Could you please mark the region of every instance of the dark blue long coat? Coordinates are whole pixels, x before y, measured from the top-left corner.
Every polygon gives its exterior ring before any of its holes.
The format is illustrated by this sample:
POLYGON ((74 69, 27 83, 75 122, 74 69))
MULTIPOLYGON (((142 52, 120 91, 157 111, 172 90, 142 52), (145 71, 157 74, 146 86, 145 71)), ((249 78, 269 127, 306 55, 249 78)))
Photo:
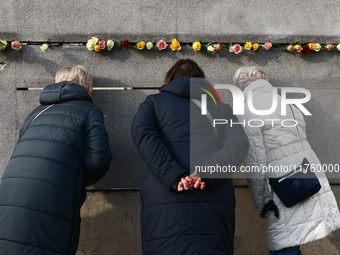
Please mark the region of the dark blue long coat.
POLYGON ((47 86, 43 91, 40 100, 41 105, 35 109, 25 121, 21 129, 18 143, 14 150, 0 183, 0 255, 21 255, 25 254, 46 255, 75 254, 77 250, 80 226, 80 209, 86 197, 85 185, 91 185, 97 181, 107 172, 112 156, 109 145, 107 133, 104 125, 102 112, 99 107, 95 106, 85 88, 78 84, 66 82, 47 86), (32 122, 35 116, 51 104, 56 104, 45 111, 32 122))
MULTIPOLYGON (((134 143, 147 166, 146 172, 140 190, 142 207, 141 216, 141 223, 143 254, 195 255, 202 254, 233 254, 233 244, 235 221, 235 201, 233 184, 231 179, 205 179, 206 185, 206 191, 197 190, 177 192, 173 188, 183 176, 189 175, 190 164, 190 104, 199 114, 201 110, 189 100, 190 94, 190 77, 181 77, 166 85, 158 94, 148 96, 140 106, 133 122, 131 130, 134 143)), ((201 124, 207 124, 208 120, 205 115, 193 124, 197 126, 199 137, 191 137, 195 141, 197 149, 192 157, 199 154, 204 156, 196 161, 204 162, 208 165, 214 164, 239 166, 248 153, 248 141, 242 127, 237 125, 231 128, 226 125, 219 126, 220 139, 215 135, 212 129, 200 128, 201 124)), ((227 105, 223 104, 223 106, 217 107, 213 117, 220 117, 237 122, 236 117, 232 115, 232 109, 227 105)))

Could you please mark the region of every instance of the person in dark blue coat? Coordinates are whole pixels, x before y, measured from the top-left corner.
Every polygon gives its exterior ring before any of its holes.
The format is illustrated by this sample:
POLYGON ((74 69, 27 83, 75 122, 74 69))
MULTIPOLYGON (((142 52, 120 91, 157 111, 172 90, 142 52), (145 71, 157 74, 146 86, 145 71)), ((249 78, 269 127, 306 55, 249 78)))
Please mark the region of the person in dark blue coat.
MULTIPOLYGON (((218 129, 219 137, 215 135, 212 127, 206 128, 208 121, 207 116, 201 116, 195 122, 191 122, 190 117, 191 113, 190 108, 196 113, 200 115, 201 111, 190 99, 195 94, 190 92, 190 82, 195 77, 204 78, 204 73, 194 61, 189 59, 180 59, 168 72, 165 79, 165 85, 161 88, 160 93, 148 96, 140 106, 132 123, 131 132, 134 144, 147 165, 146 171, 140 190, 142 207, 141 216, 142 248, 144 255, 175 255, 188 255, 211 254, 218 255, 233 254, 233 245, 235 222, 235 200, 233 184, 230 178, 201 179, 198 172, 193 172, 193 161, 200 165, 222 165, 239 166, 247 155, 248 149, 248 140, 241 126, 219 125, 218 129), (195 125, 196 132, 192 132, 190 125, 195 125), (193 141, 195 150, 189 148, 193 141)), ((232 110, 228 105, 224 104, 212 112, 213 117, 237 122, 237 118, 232 114, 232 110)))
POLYGON ((0 255, 23 255, 27 254, 42 255, 68 255, 75 254, 77 250, 80 230, 80 209, 84 202, 86 197, 85 187, 93 184, 103 177, 107 171, 112 158, 106 130, 101 109, 93 104, 90 95, 92 91, 92 77, 83 66, 77 65, 59 70, 56 75, 56 84, 47 85, 42 92, 40 99, 40 105, 26 119, 20 131, 20 137, 0 182, 0 255))

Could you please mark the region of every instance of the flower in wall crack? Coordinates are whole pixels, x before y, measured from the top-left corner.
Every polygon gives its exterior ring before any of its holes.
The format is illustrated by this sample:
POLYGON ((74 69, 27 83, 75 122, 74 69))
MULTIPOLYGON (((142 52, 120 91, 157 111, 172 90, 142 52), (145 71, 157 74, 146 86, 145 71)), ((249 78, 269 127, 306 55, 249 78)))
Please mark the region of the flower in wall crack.
POLYGON ((290 44, 286 46, 287 51, 291 53, 295 51, 295 47, 291 44, 290 44))
POLYGON ((95 45, 94 49, 97 53, 98 52, 101 50, 99 45, 95 45))
POLYGON ((146 42, 146 46, 148 50, 152 49, 154 45, 153 44, 152 42, 148 42, 147 44, 146 42))
POLYGON ((308 55, 309 54, 311 50, 309 46, 308 45, 304 45, 302 48, 301 53, 304 55, 308 55))
POLYGON ((321 44, 319 43, 315 43, 314 51, 319 52, 322 48, 321 44))
POLYGON ((308 46, 310 49, 311 50, 315 51, 315 43, 309 43, 308 46))
POLYGON ((45 52, 45 50, 46 52, 49 47, 49 45, 45 43, 46 44, 42 44, 42 46, 40 46, 41 51, 45 52))
POLYGON ((181 50, 181 48, 180 44, 175 37, 173 40, 172 38, 172 43, 170 45, 170 49, 171 47, 172 51, 181 50))
POLYGON ((328 43, 328 45, 327 43, 325 47, 327 51, 331 51, 335 48, 333 44, 332 43, 328 43))
POLYGON ((258 43, 254 43, 252 46, 254 52, 255 51, 259 49, 259 44, 258 43))
POLYGON ((108 41, 107 39, 107 50, 110 51, 111 51, 114 46, 114 44, 113 40, 109 39, 108 41))
POLYGON ((251 50, 252 48, 252 43, 250 42, 246 42, 245 46, 244 44, 244 49, 247 50, 251 50))
POLYGON ((143 41, 141 41, 136 44, 136 45, 139 50, 143 50, 145 47, 145 42, 143 41))
POLYGON ((22 47, 19 41, 13 41, 15 42, 11 42, 11 48, 17 51, 19 51, 22 47))
POLYGON ((193 43, 192 47, 194 51, 200 51, 201 49, 201 43, 197 41, 193 43))
POLYGON ((302 46, 298 44, 294 46, 296 52, 301 52, 302 48, 302 46))
POLYGON ((104 50, 106 48, 106 44, 105 40, 102 39, 98 41, 98 46, 100 47, 100 51, 104 50))
POLYGON ((123 40, 122 42, 122 46, 127 49, 128 48, 130 47, 130 41, 128 40, 123 40))
POLYGON ((236 54, 238 54, 242 52, 242 46, 240 44, 236 44, 231 48, 233 48, 233 52, 236 54))
POLYGON ((6 40, 0 40, 0 50, 5 50, 5 48, 6 48, 8 44, 6 40))
POLYGON ((90 51, 96 50, 95 49, 96 44, 97 46, 98 38, 94 37, 93 37, 87 41, 86 48, 90 51))
POLYGON ((222 48, 220 44, 218 43, 216 44, 214 44, 214 46, 215 52, 216 52, 220 53, 222 50, 222 48))
POLYGON ((210 45, 207 47, 207 51, 213 54, 215 54, 215 50, 214 46, 210 45))
POLYGON ((166 43, 163 39, 161 40, 160 41, 156 43, 156 48, 157 46, 158 50, 164 50, 167 48, 167 44, 166 43))
POLYGON ((264 45, 264 47, 266 50, 270 50, 272 47, 272 43, 268 42, 267 41, 264 45))

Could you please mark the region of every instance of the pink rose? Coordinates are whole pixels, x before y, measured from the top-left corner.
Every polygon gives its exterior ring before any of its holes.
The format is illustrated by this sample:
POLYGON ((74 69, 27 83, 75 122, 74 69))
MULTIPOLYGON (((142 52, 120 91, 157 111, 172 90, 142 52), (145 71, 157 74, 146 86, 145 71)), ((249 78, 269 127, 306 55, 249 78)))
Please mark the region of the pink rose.
POLYGON ((221 52, 222 48, 220 44, 218 43, 216 44, 214 44, 215 53, 216 52, 221 52))
POLYGON ((20 42, 16 41, 11 43, 11 48, 17 51, 19 51, 21 49, 21 45, 20 42))
POLYGON ((237 44, 236 43, 233 47, 233 52, 236 54, 238 54, 242 52, 242 48, 241 45, 237 44))
POLYGON ((106 44, 105 40, 102 40, 102 39, 98 41, 98 44, 100 48, 100 51, 104 50, 106 48, 106 44))
POLYGON ((268 50, 272 47, 272 44, 268 42, 266 43, 265 43, 264 47, 267 51, 268 50))
POLYGON ((167 45, 165 41, 163 40, 159 40, 161 41, 157 42, 156 46, 158 49, 159 50, 163 50, 167 48, 167 45))

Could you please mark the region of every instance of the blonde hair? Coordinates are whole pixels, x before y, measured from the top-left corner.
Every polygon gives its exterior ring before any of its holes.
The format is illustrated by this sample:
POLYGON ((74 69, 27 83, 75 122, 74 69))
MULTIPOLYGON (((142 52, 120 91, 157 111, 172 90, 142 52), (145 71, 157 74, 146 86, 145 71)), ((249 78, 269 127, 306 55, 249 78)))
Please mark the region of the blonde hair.
POLYGON ((86 89, 90 95, 91 94, 93 89, 93 80, 91 75, 83 66, 79 65, 73 65, 75 66, 67 67, 63 68, 56 72, 55 81, 57 83, 66 81, 70 82, 74 82, 79 84, 86 88, 86 89))
POLYGON ((266 74, 259 68, 254 66, 244 66, 246 67, 242 67, 237 70, 233 78, 233 83, 237 86, 242 90, 244 90, 248 85, 254 81, 259 79, 263 79, 268 80, 268 78, 266 74))

